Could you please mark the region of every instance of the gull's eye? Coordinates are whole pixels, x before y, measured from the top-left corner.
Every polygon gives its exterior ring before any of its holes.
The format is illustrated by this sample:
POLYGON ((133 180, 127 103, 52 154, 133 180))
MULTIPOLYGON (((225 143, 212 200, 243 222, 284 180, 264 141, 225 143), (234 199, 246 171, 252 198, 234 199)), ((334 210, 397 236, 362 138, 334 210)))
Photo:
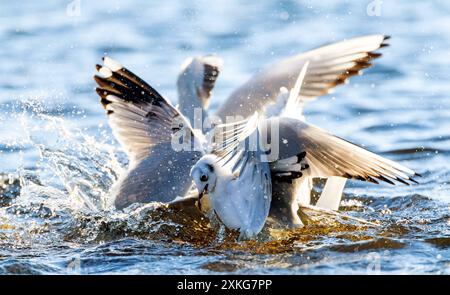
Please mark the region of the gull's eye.
POLYGON ((200 178, 200 179, 202 182, 206 182, 208 180, 208 176, 206 174, 202 174, 200 178))

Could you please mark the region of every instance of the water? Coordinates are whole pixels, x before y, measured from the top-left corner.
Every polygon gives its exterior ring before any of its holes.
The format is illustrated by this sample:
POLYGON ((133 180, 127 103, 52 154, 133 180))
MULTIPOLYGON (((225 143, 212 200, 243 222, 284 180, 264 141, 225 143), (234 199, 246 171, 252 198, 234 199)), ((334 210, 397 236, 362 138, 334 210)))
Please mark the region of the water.
POLYGON ((269 1, 255 3, 244 1, 196 1, 192 4, 167 1, 162 5, 151 5, 146 1, 81 1, 80 11, 65 9, 69 1, 19 1, 0 4, 0 170, 3 182, 19 178, 22 184, 18 198, 18 186, 9 185, 0 208, 0 273, 171 273, 259 273, 263 274, 352 273, 450 273, 450 196, 449 192, 450 128, 449 72, 450 4, 446 1, 382 2, 379 16, 368 16, 366 9, 370 1, 269 1), (390 47, 383 49, 383 57, 376 61, 376 66, 329 95, 307 105, 306 114, 309 121, 416 170, 423 175, 419 185, 408 187, 349 182, 341 208, 343 213, 381 224, 377 227, 345 219, 306 212, 307 227, 291 232, 263 234, 260 241, 237 243, 235 234, 209 226, 207 219, 158 204, 134 206, 125 212, 111 210, 108 189, 126 165, 126 158, 112 135, 94 90, 94 66, 104 54, 112 56, 143 77, 169 99, 176 99, 175 80, 179 66, 186 57, 214 52, 224 58, 226 64, 215 89, 212 105, 213 110, 236 87, 258 69, 284 57, 330 42, 370 33, 391 34, 390 47))

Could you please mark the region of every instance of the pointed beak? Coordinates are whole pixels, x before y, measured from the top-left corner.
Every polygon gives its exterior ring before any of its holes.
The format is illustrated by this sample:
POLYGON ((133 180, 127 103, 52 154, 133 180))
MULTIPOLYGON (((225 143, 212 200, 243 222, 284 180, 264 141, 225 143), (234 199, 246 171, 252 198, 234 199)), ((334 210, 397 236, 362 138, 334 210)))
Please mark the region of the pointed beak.
POLYGON ((201 205, 201 200, 206 192, 207 195, 208 191, 208 185, 207 183, 201 192, 199 192, 198 199, 198 207, 200 211, 202 210, 201 205))

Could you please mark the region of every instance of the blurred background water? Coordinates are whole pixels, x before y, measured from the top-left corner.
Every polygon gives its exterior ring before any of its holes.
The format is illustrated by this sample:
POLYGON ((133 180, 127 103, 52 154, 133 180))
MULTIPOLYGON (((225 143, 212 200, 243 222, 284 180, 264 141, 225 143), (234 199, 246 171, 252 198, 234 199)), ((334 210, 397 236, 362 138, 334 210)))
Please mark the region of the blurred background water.
POLYGON ((21 185, 3 185, 0 212, 0 273, 258 273, 289 274, 322 273, 450 273, 450 167, 450 82, 450 2, 446 1, 233 1, 166 1, 157 4, 146 1, 47 1, 1 1, 0 6, 0 171, 4 184, 19 178, 21 185), (125 212, 107 211, 108 189, 126 164, 126 158, 112 135, 94 89, 94 66, 105 55, 111 56, 142 77, 165 96, 176 102, 175 80, 181 63, 187 57, 212 53, 223 57, 225 64, 214 91, 211 108, 215 109, 231 91, 258 70, 280 59, 331 42, 372 33, 391 34, 390 46, 382 50, 383 56, 361 76, 307 106, 306 115, 310 122, 414 169, 423 175, 420 185, 408 187, 379 185, 351 182, 346 189, 342 209, 345 213, 380 223, 382 227, 374 228, 334 218, 312 218, 306 228, 289 233, 275 241, 236 243, 232 236, 212 230, 205 219, 198 217, 195 222, 185 223, 189 217, 156 204, 136 206, 125 212))

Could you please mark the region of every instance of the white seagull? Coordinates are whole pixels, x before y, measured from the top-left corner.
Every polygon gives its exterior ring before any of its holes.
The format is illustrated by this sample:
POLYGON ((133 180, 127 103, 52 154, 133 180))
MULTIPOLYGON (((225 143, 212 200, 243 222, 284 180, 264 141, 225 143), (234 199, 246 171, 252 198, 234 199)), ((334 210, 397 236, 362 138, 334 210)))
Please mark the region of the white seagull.
MULTIPOLYGON (((231 154, 233 147, 239 148, 235 143, 244 142, 249 135, 246 131, 255 135, 258 120, 256 114, 247 123, 241 124, 233 131, 233 135, 220 142, 225 144, 216 144, 211 153, 204 156, 194 165, 190 173, 199 192, 199 201, 207 192, 211 208, 216 214, 220 221, 228 228, 240 231, 240 239, 254 237, 262 230, 270 210, 272 189, 271 184, 271 174, 269 164, 261 159, 261 153, 257 150, 245 150, 240 148, 240 152, 231 154)), ((214 133, 218 133, 217 129, 223 128, 224 124, 215 128, 214 133)))
MULTIPOLYGON (((254 237, 262 228, 261 220, 268 216, 280 226, 292 228, 303 226, 297 213, 298 209, 297 196, 303 183, 313 178, 341 177, 347 179, 354 179, 376 183, 383 181, 393 185, 395 180, 403 184, 418 183, 412 178, 417 175, 414 171, 388 159, 379 156, 303 121, 297 118, 295 113, 296 105, 302 102, 298 95, 308 66, 306 62, 286 102, 285 107, 280 116, 261 120, 256 124, 248 124, 244 127, 239 126, 225 132, 224 139, 225 146, 220 154, 229 159, 251 155, 252 161, 244 160, 241 169, 245 171, 246 164, 261 169, 260 173, 267 175, 267 167, 270 167, 271 180, 261 184, 262 177, 256 177, 258 181, 255 185, 255 175, 260 175, 256 172, 233 175, 234 171, 220 166, 217 156, 205 155, 195 165, 191 173, 200 195, 207 192, 210 198, 211 208, 225 225, 232 229, 239 229, 247 237, 254 237), (271 140, 267 142, 258 142, 263 145, 257 150, 278 151, 275 155, 271 153, 259 154, 259 161, 255 160, 257 153, 236 148, 235 141, 243 141, 242 134, 249 135, 255 132, 261 136, 267 135, 271 140), (270 211, 267 215, 267 197, 271 195, 270 211), (269 162, 270 166, 260 163, 262 159, 269 162), (253 222, 257 223, 258 227, 247 227, 253 222), (268 188, 270 183, 272 191, 269 195, 268 188), (259 195, 254 192, 254 189, 259 190, 259 195)), ((218 148, 213 153, 218 154, 218 148)))
MULTIPOLYGON (((247 117, 258 111, 262 113, 266 112, 266 117, 280 115, 280 111, 284 108, 286 102, 282 99, 277 99, 281 88, 285 88, 284 99, 288 97, 287 89, 294 88, 298 75, 305 63, 309 63, 308 71, 304 79, 296 105, 289 108, 290 116, 305 121, 303 113, 304 104, 320 96, 330 93, 334 87, 347 82, 349 77, 361 74, 363 69, 370 67, 372 60, 381 56, 376 50, 389 45, 385 42, 390 37, 378 34, 354 38, 318 48, 283 60, 268 67, 252 77, 244 84, 233 92, 230 96, 220 107, 216 114, 221 118, 233 115, 247 117)), ((329 177, 315 206, 327 209, 338 210, 346 180, 341 177, 329 177)), ((298 200, 301 205, 309 205, 312 187, 312 177, 303 182, 299 190, 298 200)))

